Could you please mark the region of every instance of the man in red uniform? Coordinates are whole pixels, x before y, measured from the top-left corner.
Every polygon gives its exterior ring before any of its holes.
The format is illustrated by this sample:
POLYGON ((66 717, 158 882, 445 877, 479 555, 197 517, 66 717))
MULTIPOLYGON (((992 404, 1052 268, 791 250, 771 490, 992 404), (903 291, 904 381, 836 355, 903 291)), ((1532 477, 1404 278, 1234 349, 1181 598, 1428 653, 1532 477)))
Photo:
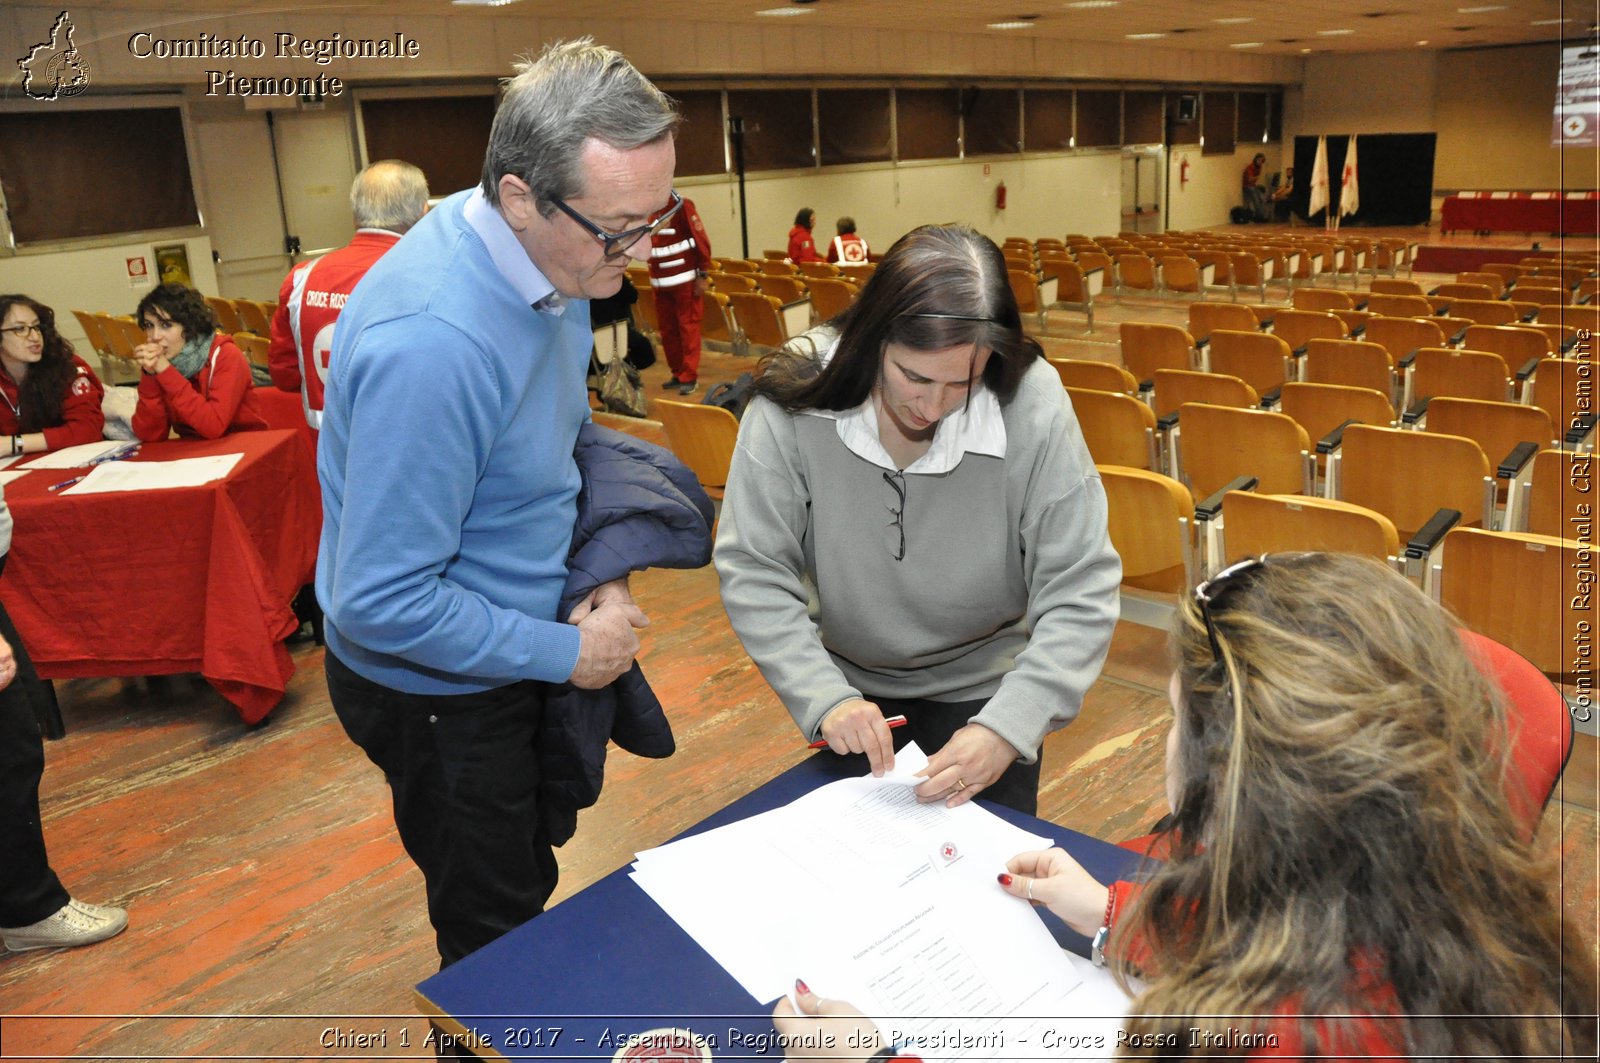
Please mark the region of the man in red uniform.
POLYGON ((671 373, 663 388, 687 395, 695 392, 701 351, 701 328, 707 269, 711 262, 711 249, 707 233, 692 201, 684 197, 673 220, 653 236, 647 265, 656 304, 657 318, 663 348, 671 373))
POLYGON ((851 216, 840 217, 836 223, 837 235, 830 243, 827 256, 829 262, 851 265, 864 264, 869 261, 869 248, 867 242, 856 233, 856 223, 851 216))
POLYGON ((357 231, 352 241, 344 247, 296 266, 284 279, 271 328, 269 368, 274 385, 285 391, 300 391, 307 420, 313 429, 320 429, 324 389, 334 325, 350 293, 370 268, 427 211, 428 187, 421 169, 399 160, 383 160, 366 167, 353 181, 350 198, 357 231))

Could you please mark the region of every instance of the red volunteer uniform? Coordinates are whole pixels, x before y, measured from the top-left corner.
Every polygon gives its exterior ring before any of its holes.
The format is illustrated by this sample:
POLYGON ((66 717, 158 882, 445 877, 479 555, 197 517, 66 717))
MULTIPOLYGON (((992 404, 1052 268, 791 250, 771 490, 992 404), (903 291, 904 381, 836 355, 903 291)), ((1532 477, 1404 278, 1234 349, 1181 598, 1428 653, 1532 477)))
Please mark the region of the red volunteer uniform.
POLYGON ((232 431, 268 429, 268 425, 256 406, 249 363, 228 335, 216 334, 208 360, 191 381, 170 365, 159 374, 140 373, 138 400, 132 426, 135 434, 141 441, 152 442, 167 438, 169 429, 175 428, 180 436, 213 439, 232 431))
POLYGON ((711 257, 709 238, 692 200, 685 198, 671 223, 654 235, 647 265, 656 303, 658 325, 666 358, 674 379, 686 383, 696 382, 701 352, 702 294, 695 283, 699 275, 710 267, 711 257))
POLYGON ((854 265, 867 263, 869 259, 869 250, 867 242, 857 234, 852 233, 836 236, 830 243, 827 257, 829 262, 854 265))
POLYGON ((822 256, 817 253, 813 241, 812 231, 796 224, 790 231, 788 239, 788 259, 794 263, 823 261, 822 256))
POLYGON ((308 423, 315 429, 320 427, 327 370, 334 324, 351 292, 374 263, 400 239, 400 235, 383 229, 359 229, 350 244, 293 268, 283 282, 271 330, 269 368, 273 382, 280 390, 300 392, 308 423))
MULTIPOLYGON (((81 358, 73 355, 72 360, 76 369, 61 403, 61 423, 42 429, 47 448, 52 451, 70 446, 100 441, 103 437, 104 419, 102 404, 104 389, 94 372, 81 358)), ((0 372, 0 395, 5 399, 0 408, 0 438, 24 433, 19 426, 20 412, 19 387, 8 373, 0 372)))

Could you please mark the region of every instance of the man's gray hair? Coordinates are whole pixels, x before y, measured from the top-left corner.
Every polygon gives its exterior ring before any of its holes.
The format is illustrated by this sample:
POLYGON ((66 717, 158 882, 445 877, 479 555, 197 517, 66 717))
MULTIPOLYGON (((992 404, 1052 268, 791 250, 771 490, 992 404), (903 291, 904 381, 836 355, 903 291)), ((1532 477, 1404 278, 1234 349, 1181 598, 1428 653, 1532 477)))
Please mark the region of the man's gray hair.
POLYGON ((390 159, 371 164, 358 174, 351 187, 350 202, 357 227, 382 229, 403 233, 420 220, 427 210, 429 191, 425 175, 421 169, 407 162, 390 159))
POLYGON ((541 214, 548 217, 555 209, 552 199, 581 197, 585 187, 579 158, 584 142, 593 137, 619 150, 631 150, 671 136, 680 119, 674 103, 616 51, 587 38, 549 44, 536 60, 519 62, 495 116, 483 168, 482 187, 488 202, 499 203, 499 180, 510 173, 529 185, 541 214))

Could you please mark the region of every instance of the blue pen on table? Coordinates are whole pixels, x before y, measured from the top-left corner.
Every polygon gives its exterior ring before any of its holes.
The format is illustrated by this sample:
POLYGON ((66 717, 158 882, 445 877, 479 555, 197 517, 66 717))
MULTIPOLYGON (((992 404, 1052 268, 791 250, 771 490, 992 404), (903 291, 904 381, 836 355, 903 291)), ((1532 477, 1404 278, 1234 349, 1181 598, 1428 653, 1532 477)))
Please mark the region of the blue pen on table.
POLYGON ((122 460, 136 456, 140 451, 140 443, 135 442, 121 448, 96 459, 88 464, 95 465, 112 461, 122 460))
POLYGON ((79 483, 85 479, 88 474, 84 474, 72 478, 49 486, 47 492, 57 492, 79 483))

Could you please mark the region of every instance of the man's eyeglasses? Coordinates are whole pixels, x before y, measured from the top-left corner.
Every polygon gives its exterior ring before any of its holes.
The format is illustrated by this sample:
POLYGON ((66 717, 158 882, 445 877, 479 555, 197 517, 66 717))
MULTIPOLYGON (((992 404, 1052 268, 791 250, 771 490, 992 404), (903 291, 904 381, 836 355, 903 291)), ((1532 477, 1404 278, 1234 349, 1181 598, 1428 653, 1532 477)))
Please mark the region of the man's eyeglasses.
POLYGON ((30 335, 43 335, 42 325, 36 324, 20 324, 0 329, 1 332, 14 336, 20 339, 25 339, 30 335))
POLYGON ((1264 554, 1258 557, 1245 559, 1226 567, 1196 587, 1193 593, 1202 614, 1214 659, 1220 663, 1222 655, 1211 611, 1212 604, 1243 576, 1265 566, 1268 555, 1264 554))
POLYGON ((676 214, 683 202, 682 198, 675 190, 670 192, 669 204, 665 211, 651 222, 617 233, 610 232, 597 225, 571 207, 559 197, 552 197, 551 202, 591 234, 601 243, 604 257, 610 258, 624 251, 642 238, 653 235, 666 226, 676 214))
POLYGON ((897 505, 887 506, 894 519, 886 528, 886 543, 891 554, 897 562, 903 560, 906 549, 904 515, 906 494, 903 472, 882 472, 883 479, 895 492, 897 499, 897 505))

